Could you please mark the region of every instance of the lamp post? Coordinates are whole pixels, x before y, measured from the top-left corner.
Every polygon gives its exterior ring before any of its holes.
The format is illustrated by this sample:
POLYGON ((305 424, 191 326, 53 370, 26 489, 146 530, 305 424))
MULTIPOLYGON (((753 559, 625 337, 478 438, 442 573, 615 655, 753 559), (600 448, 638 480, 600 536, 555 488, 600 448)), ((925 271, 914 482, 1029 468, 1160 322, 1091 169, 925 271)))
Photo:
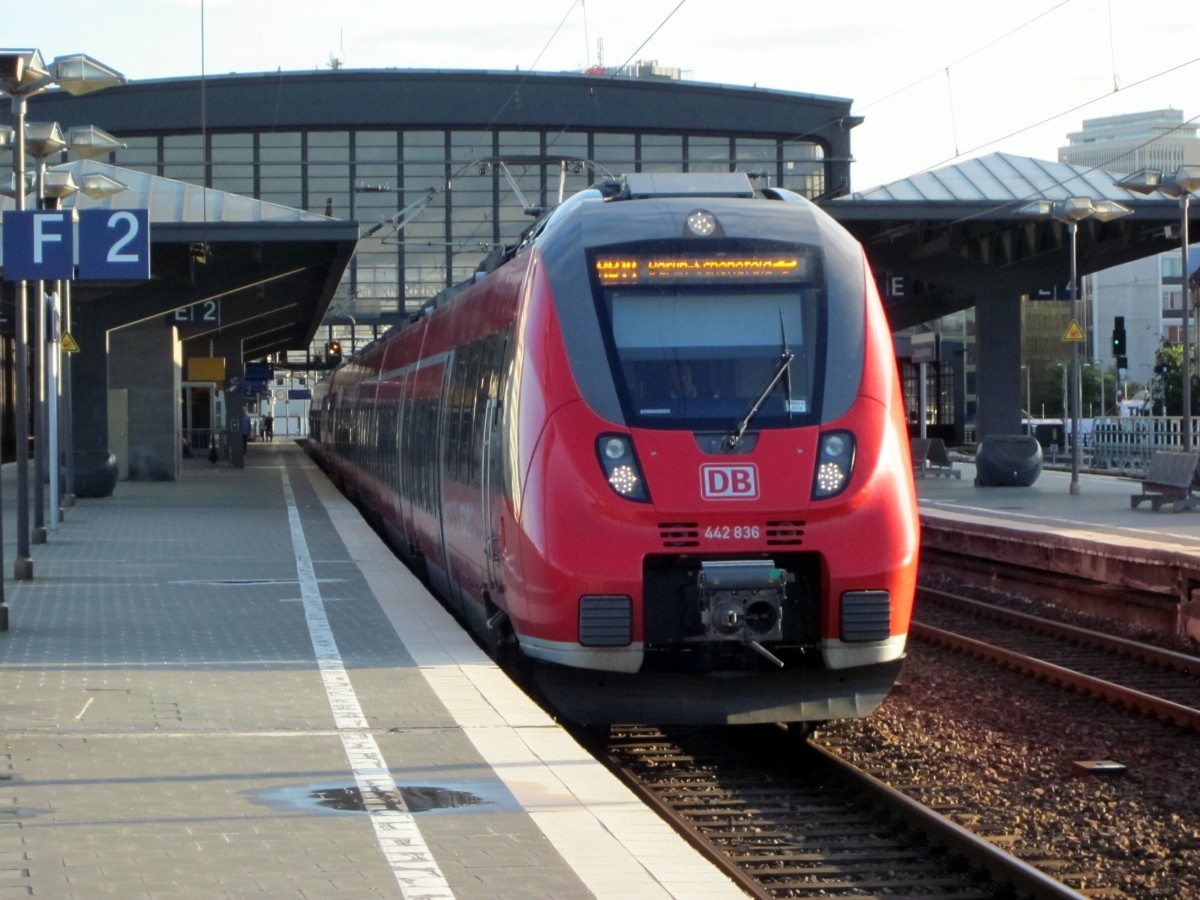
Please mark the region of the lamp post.
MULTIPOLYGON (((1077 270, 1077 235, 1079 222, 1092 217, 1103 223, 1129 214, 1132 210, 1113 201, 1105 200, 1094 201, 1089 198, 1072 197, 1062 200, 1039 200, 1020 208, 1018 214, 1041 219, 1051 219, 1067 224, 1070 236, 1070 275, 1072 323, 1079 322, 1079 288, 1077 270)), ((1069 401, 1071 422, 1071 476, 1069 492, 1073 495, 1079 494, 1079 474, 1081 466, 1082 444, 1080 432, 1080 409, 1082 401, 1079 342, 1072 340, 1071 344, 1069 401)))
MULTIPOLYGON (((5 49, 0 51, 0 93, 10 97, 15 130, 13 160, 14 186, 24 185, 26 178, 25 155, 27 98, 55 85, 73 95, 84 94, 126 82, 124 76, 84 54, 60 56, 47 65, 38 49, 5 49)), ((17 469, 17 548, 13 577, 18 580, 33 579, 33 566, 30 553, 28 451, 29 417, 28 351, 29 344, 26 282, 18 281, 16 287, 16 351, 15 442, 17 469)), ((26 208, 24 191, 16 196, 16 210, 22 213, 26 208)))
POLYGON ((1166 173, 1156 169, 1142 169, 1115 182, 1120 186, 1140 194, 1160 193, 1178 199, 1181 213, 1181 285, 1182 313, 1181 336, 1183 365, 1181 378, 1183 439, 1183 451, 1190 451, 1193 445, 1190 380, 1191 362, 1189 323, 1191 312, 1188 293, 1189 202, 1191 193, 1200 190, 1200 165, 1182 165, 1173 173, 1166 173))
MULTIPOLYGON (((47 473, 47 392, 46 388, 47 320, 46 296, 43 282, 39 280, 35 283, 33 311, 36 317, 33 349, 35 353, 34 369, 36 381, 34 392, 34 520, 31 536, 34 543, 44 543, 46 539, 45 499, 43 487, 47 473)), ((54 173, 55 178, 47 176, 44 158, 39 158, 37 185, 37 197, 40 208, 57 208, 60 199, 76 192, 79 187, 72 172, 54 173)), ((57 505, 51 515, 57 524, 57 505)))
MULTIPOLYGON (((42 281, 35 284, 34 310, 39 312, 36 322, 34 347, 35 351, 34 456, 35 465, 33 543, 44 543, 47 537, 46 506, 43 485, 50 484, 50 529, 55 529, 60 516, 57 426, 57 390, 52 393, 48 384, 49 364, 47 358, 52 349, 57 358, 57 336, 48 341, 46 326, 49 314, 42 281)), ((58 123, 27 123, 25 150, 38 161, 35 196, 41 208, 57 210, 62 200, 80 191, 93 195, 97 192, 96 175, 84 176, 84 184, 77 183, 73 169, 47 169, 47 159, 66 150, 85 158, 104 155, 127 145, 93 125, 71 128, 64 134, 58 123)), ((122 188, 114 179, 107 179, 122 188)))
MULTIPOLYGON (((35 410, 36 437, 35 446, 35 467, 36 473, 34 543, 45 541, 45 522, 42 517, 44 505, 42 483, 49 485, 49 530, 55 530, 61 518, 63 506, 74 506, 73 483, 74 476, 69 354, 64 368, 61 341, 61 331, 70 329, 70 299, 71 283, 70 279, 56 282, 54 291, 34 307, 45 311, 38 323, 36 342, 38 353, 38 401, 35 410), (60 441, 60 422, 66 458, 67 490, 61 492, 60 441), (65 370, 66 382, 59 375, 65 370)), ((77 183, 72 169, 46 171, 43 164, 39 177, 43 184, 42 200, 48 208, 57 209, 62 200, 79 192, 95 200, 126 190, 122 183, 101 173, 83 173, 77 183)), ((81 147, 71 144, 73 128, 68 132, 67 141, 70 151, 86 157, 97 155, 125 146, 110 135, 88 126, 89 135, 102 135, 106 142, 102 150, 100 143, 89 142, 81 147)))
POLYGON ((1025 375, 1025 409, 1024 409, 1026 424, 1032 434, 1033 429, 1032 422, 1031 381, 1031 366, 1023 364, 1021 368, 1025 375))

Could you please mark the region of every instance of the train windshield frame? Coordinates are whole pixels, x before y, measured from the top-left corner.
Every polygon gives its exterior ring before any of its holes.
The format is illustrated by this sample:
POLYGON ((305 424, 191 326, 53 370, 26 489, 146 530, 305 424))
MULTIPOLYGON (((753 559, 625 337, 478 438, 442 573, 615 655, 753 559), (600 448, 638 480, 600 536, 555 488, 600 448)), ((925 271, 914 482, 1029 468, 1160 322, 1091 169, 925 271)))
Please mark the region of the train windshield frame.
POLYGON ((703 431, 730 431, 758 403, 751 430, 793 427, 820 421, 820 372, 824 371, 825 287, 821 252, 818 247, 757 241, 706 244, 703 249, 669 242, 601 248, 592 252, 590 261, 597 312, 613 377, 627 423, 634 427, 703 431))

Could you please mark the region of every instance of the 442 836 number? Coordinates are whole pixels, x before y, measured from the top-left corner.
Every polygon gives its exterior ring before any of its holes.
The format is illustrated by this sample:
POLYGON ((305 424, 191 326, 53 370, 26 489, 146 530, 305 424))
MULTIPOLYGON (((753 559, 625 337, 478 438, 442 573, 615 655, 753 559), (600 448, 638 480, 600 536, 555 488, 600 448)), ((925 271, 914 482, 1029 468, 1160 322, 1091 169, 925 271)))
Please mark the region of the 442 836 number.
POLYGON ((734 540, 757 539, 761 537, 761 527, 757 525, 713 525, 706 528, 704 534, 705 539, 714 540, 734 540))

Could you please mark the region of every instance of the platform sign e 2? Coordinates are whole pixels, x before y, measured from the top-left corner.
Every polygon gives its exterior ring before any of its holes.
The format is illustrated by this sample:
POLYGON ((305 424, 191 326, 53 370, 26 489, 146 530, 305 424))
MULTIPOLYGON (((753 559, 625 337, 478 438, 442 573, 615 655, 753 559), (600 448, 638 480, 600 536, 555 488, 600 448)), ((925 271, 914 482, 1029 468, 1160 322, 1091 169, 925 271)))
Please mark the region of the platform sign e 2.
POLYGON ((150 231, 148 209, 90 209, 79 211, 79 265, 78 278, 82 280, 147 280, 150 276, 150 231))

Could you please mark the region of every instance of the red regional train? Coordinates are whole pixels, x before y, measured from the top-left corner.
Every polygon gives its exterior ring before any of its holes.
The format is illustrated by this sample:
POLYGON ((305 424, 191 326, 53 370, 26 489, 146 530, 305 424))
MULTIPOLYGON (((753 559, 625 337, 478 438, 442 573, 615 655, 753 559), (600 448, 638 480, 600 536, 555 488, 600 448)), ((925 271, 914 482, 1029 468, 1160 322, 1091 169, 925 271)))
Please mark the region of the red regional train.
POLYGON ((666 724, 789 723, 803 732, 822 720, 869 715, 893 686, 904 655, 916 577, 919 529, 903 407, 891 337, 863 249, 835 220, 794 192, 756 187, 745 174, 634 174, 599 182, 565 201, 478 273, 341 365, 314 393, 310 451, 440 597, 501 661, 519 662, 563 717, 586 724, 627 721, 666 724))

